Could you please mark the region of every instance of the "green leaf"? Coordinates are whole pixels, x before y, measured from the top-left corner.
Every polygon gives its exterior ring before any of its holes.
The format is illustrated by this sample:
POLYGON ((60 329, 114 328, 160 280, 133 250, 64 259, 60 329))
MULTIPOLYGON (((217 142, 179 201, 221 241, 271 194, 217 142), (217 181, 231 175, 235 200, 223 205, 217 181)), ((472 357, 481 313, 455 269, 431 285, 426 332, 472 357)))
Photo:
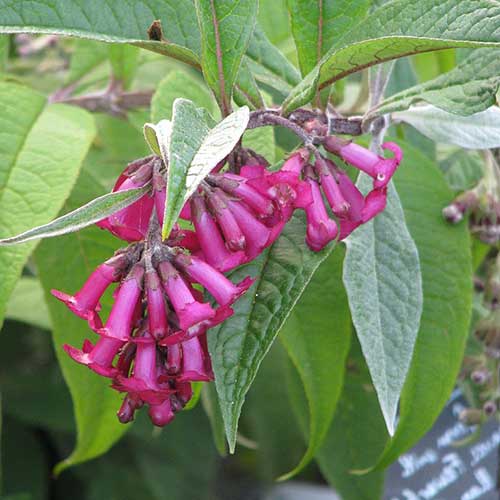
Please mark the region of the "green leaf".
MULTIPOLYGON (((348 297, 353 323, 372 377, 389 434, 394 435, 396 413, 401 392, 410 364, 422 312, 422 286, 418 250, 406 226, 403 212, 397 192, 391 182, 388 187, 387 207, 380 215, 351 234, 346 241, 347 250, 344 265, 344 282, 348 297)), ((366 175, 361 175, 358 184, 362 192, 368 190, 372 182, 366 175)))
POLYGON ((150 185, 146 184, 145 186, 138 188, 113 192, 106 194, 94 199, 85 205, 57 218, 51 222, 29 230, 12 237, 0 239, 0 247, 5 246, 18 244, 30 241, 36 239, 48 238, 78 231, 95 223, 130 205, 139 199, 151 189, 150 185))
POLYGON ((411 0, 395 0, 382 6, 372 13, 368 18, 357 25, 330 49, 320 62, 299 85, 294 88, 283 104, 284 111, 288 113, 307 102, 315 95, 316 86, 322 89, 352 73, 373 65, 400 57, 436 50, 458 47, 471 47, 476 48, 489 46, 494 47, 500 44, 495 34, 498 29, 498 16, 500 16, 500 6, 489 0, 441 0, 420 0, 417 4, 411 0))
POLYGON ((287 8, 287 0, 260 0, 259 3, 258 22, 261 28, 273 44, 278 44, 281 42, 286 42, 290 37, 289 14, 287 8))
POLYGON ((260 365, 285 321, 317 268, 331 251, 332 245, 321 252, 315 253, 308 250, 304 243, 305 225, 303 217, 295 215, 288 223, 279 239, 257 259, 235 271, 231 275, 233 281, 238 281, 249 275, 256 279, 252 287, 234 306, 234 315, 212 331, 208 338, 216 385, 230 451, 234 452, 239 417, 247 393, 260 365))
POLYGON ((459 150, 444 158, 440 163, 440 167, 450 188, 456 191, 464 191, 472 188, 478 184, 484 173, 484 161, 480 154, 474 151, 469 151, 459 150))
POLYGON ((176 99, 173 108, 172 129, 169 141, 167 192, 164 221, 162 231, 163 239, 168 236, 183 206, 211 170, 233 150, 246 128, 249 118, 249 111, 247 107, 243 107, 228 116, 212 129, 208 128, 203 112, 190 101, 183 99, 176 99))
POLYGON ((220 456, 224 457, 227 453, 224 427, 224 423, 222 417, 220 407, 218 402, 216 389, 214 383, 204 384, 201 394, 202 405, 209 420, 212 431, 212 434, 215 446, 220 456))
POLYGON ((36 33, 57 34, 114 43, 130 43, 175 58, 192 65, 197 65, 200 41, 193 0, 142 0, 138 3, 134 0, 87 0, 83 3, 79 0, 39 0, 32 6, 19 1, 14 4, 9 0, 0 0, 0 33, 36 33), (162 33, 164 41, 148 40, 148 29, 155 20, 162 21, 162 33))
POLYGON ((129 88, 138 69, 139 48, 128 44, 111 44, 109 47, 109 56, 112 69, 112 73, 114 78, 120 81, 125 89, 129 88))
MULTIPOLYGON (((0 236, 6 236, 24 231, 35 224, 44 224, 56 216, 69 193, 77 177, 79 169, 95 133, 95 127, 91 116, 83 110, 59 104, 46 106, 44 97, 25 87, 0 81, 0 102, 2 109, 0 120, 0 130, 4 131, 0 144, 0 236)), ((24 265, 35 245, 31 244, 20 247, 0 249, 0 274, 2 282, 0 289, 0 326, 3 320, 6 304, 24 265)))
POLYGON ((308 74, 315 66, 329 49, 333 46, 335 41, 340 39, 343 35, 366 15, 370 4, 370 0, 288 0, 288 7, 290 14, 292 30, 298 54, 299 64, 303 75, 308 74))
POLYGON ((448 399, 454 386, 460 368, 468 332, 471 308, 472 280, 470 246, 469 236, 466 223, 455 225, 446 224, 441 215, 441 208, 450 202, 453 196, 436 164, 431 161, 414 148, 406 144, 400 144, 404 151, 404 161, 394 178, 403 204, 407 225, 418 247, 421 265, 424 297, 424 307, 412 362, 401 397, 398 430, 380 460, 380 466, 385 466, 414 445, 432 426, 448 399))
POLYGON ((260 82, 265 83, 273 87, 283 89, 285 92, 290 90, 291 86, 297 85, 301 80, 299 71, 285 56, 280 50, 271 43, 261 28, 257 24, 247 50, 246 58, 250 69, 256 79, 260 82))
POLYGON ((201 392, 204 384, 203 382, 192 382, 192 386, 193 394, 191 398, 188 402, 184 408, 185 411, 194 409, 197 405, 199 401, 201 396, 201 392))
POLYGON ((324 440, 330 426, 342 389, 346 359, 351 341, 351 319, 346 295, 342 282, 342 266, 344 258, 344 249, 338 247, 320 266, 294 308, 282 329, 280 337, 301 378, 306 394, 309 410, 308 449, 298 465, 289 473, 281 476, 282 481, 296 474, 312 459, 324 440))
MULTIPOLYGON (((374 462, 384 447, 388 438, 385 425, 367 367, 358 342, 353 338, 347 364, 342 393, 334 417, 324 441, 315 458, 325 479, 346 500, 372 500, 381 498, 384 478, 382 471, 376 471, 360 476, 352 474, 354 470, 365 468, 374 462)), ((295 370, 289 365, 287 386, 294 410, 303 428, 307 429, 307 412, 305 397, 300 378, 295 370)))
MULTIPOLYGON (((247 395, 244 414, 242 418, 242 426, 257 445, 255 451, 256 468, 262 478, 269 483, 285 471, 291 470, 300 460, 304 451, 304 436, 295 419, 290 417, 291 407, 288 393, 285 389, 287 385, 287 367, 290 362, 286 351, 281 342, 274 342, 262 363, 247 395)), ((304 403, 305 411, 307 411, 307 403, 304 403)))
POLYGON ((264 108, 265 106, 264 100, 261 94, 258 86, 253 75, 248 66, 248 61, 243 60, 240 69, 236 86, 234 88, 234 93, 233 98, 237 105, 241 106, 246 105, 254 109, 264 108))
POLYGON ((49 314, 45 301, 42 288, 38 279, 32 277, 24 276, 19 279, 7 305, 5 318, 22 322, 47 330, 51 329, 49 314))
POLYGON ((407 109, 413 104, 424 101, 448 112, 465 116, 471 115, 478 112, 483 111, 496 103, 495 96, 500 85, 500 50, 490 49, 480 49, 475 51, 464 61, 448 73, 444 74, 433 80, 406 89, 388 98, 367 114, 366 119, 388 113, 407 109))
POLYGON ((70 61, 69 69, 65 79, 65 86, 71 85, 85 76, 94 69, 107 60, 109 53, 109 48, 106 44, 84 39, 74 39, 73 50, 70 61))
POLYGON ((243 146, 250 149, 263 156, 272 166, 276 161, 276 145, 273 127, 261 127, 245 131, 243 138, 243 146))
POLYGON ((216 107, 213 98, 200 78, 197 77, 185 71, 175 70, 168 74, 158 85, 152 99, 151 106, 151 122, 156 123, 164 119, 171 120, 172 116, 173 104, 176 98, 184 98, 192 101, 196 106, 206 108, 210 113, 214 113, 216 107))
POLYGON ((408 110, 393 113, 393 119, 405 122, 417 129, 422 134, 436 142, 452 144, 468 149, 486 149, 500 147, 500 110, 499 106, 493 106, 484 111, 468 116, 461 116, 444 111, 431 105, 413 107, 408 110))
POLYGON ((238 74, 242 58, 246 51, 255 26, 258 4, 257 0, 195 0, 196 10, 201 33, 201 45, 202 49, 201 64, 205 80, 216 96, 224 116, 229 115, 231 108, 231 101, 234 83, 238 74))
MULTIPOLYGON (((95 267, 111 256, 118 246, 118 241, 107 232, 94 227, 85 230, 42 242, 35 253, 35 260, 48 305, 53 327, 53 336, 56 353, 65 379, 72 395, 77 426, 77 442, 72 454, 56 467, 57 474, 68 467, 91 459, 107 451, 116 440, 125 432, 128 427, 119 423, 116 417, 116 412, 119 407, 123 396, 109 388, 109 381, 97 375, 87 368, 76 363, 61 348, 66 343, 77 347, 81 346, 85 338, 96 340, 87 323, 74 315, 62 304, 51 296, 50 290, 54 288, 72 293, 83 284, 95 267)), ((104 190, 88 171, 83 170, 67 204, 67 209, 77 206, 91 197, 100 195, 104 190)), ((108 314, 112 299, 108 294, 103 302, 103 315, 108 314)))
POLYGON ((167 165, 169 160, 169 147, 172 125, 170 120, 163 119, 156 124, 150 123, 144 124, 143 129, 144 137, 152 153, 156 155, 161 156, 165 164, 167 165))

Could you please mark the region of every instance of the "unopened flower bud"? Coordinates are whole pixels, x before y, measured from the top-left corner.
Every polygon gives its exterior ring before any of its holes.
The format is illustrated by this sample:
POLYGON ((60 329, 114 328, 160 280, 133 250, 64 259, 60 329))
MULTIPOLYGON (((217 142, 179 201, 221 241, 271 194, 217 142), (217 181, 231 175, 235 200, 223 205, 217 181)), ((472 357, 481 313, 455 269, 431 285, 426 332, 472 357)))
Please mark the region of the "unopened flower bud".
POLYGON ((483 406, 483 408, 484 414, 488 417, 490 417, 494 415, 497 411, 497 405, 494 401, 490 400, 491 401, 487 401, 483 406))
POLYGON ((489 370, 485 369, 477 369, 479 370, 474 370, 471 375, 471 381, 477 385, 483 385, 487 383, 491 378, 491 373, 489 370))
POLYGON ((484 419, 483 411, 475 408, 469 408, 461 411, 458 418, 459 418, 460 422, 466 425, 476 425, 481 424, 484 419))

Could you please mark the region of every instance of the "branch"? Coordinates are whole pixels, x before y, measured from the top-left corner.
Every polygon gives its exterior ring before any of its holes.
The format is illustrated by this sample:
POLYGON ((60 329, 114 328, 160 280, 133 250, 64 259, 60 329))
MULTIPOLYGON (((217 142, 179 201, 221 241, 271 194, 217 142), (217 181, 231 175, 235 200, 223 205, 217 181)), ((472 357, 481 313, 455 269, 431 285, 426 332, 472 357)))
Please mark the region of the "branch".
POLYGON ((49 102, 55 102, 68 104, 80 107, 91 112, 101 112, 120 117, 126 117, 127 110, 150 106, 153 90, 127 92, 123 91, 120 84, 113 81, 105 91, 93 93, 75 97, 72 97, 63 89, 55 93, 49 98, 49 102))

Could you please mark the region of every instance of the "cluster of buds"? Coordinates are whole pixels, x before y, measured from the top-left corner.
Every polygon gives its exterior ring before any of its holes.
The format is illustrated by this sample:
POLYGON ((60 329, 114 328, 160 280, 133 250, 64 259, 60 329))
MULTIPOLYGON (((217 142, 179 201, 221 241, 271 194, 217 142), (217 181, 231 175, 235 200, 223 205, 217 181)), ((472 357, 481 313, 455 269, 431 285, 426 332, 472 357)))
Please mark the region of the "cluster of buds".
POLYGON ((149 186, 143 197, 96 224, 130 244, 94 271, 80 291, 73 296, 54 290, 53 294, 84 320, 99 337, 95 345, 86 339, 81 350, 65 345, 65 350, 73 359, 112 381, 112 388, 127 394, 117 415, 122 423, 132 420, 136 409, 146 404, 153 424, 163 426, 192 398, 191 382, 213 380, 207 345, 207 331, 234 314, 231 305, 253 284, 250 276, 236 285, 222 274, 254 259, 276 240, 296 209, 304 209, 307 221, 306 242, 312 250, 319 251, 331 240, 344 238, 360 225, 371 219, 385 207, 388 183, 402 158, 400 149, 393 143, 385 143, 384 148, 393 152, 393 158, 385 159, 349 141, 328 137, 324 145, 326 149, 374 178, 372 191, 365 197, 342 169, 324 155, 316 154, 314 163, 309 163, 310 152, 304 148, 291 155, 277 171, 268 170, 266 161, 257 155, 245 155, 247 163, 234 171, 218 164, 199 186, 181 212, 180 217, 191 224, 191 230, 176 225, 165 242, 160 237, 166 198, 166 166, 158 156, 151 156, 137 160, 128 165, 114 186, 114 191, 149 186), (100 315, 100 299, 111 284, 117 284, 113 297, 115 301, 108 318, 104 322, 100 315), (214 302, 205 301, 202 289, 209 293, 214 302), (331 210, 331 217, 327 211, 323 194, 331 210))
POLYGON ((493 245, 500 241, 500 167, 494 157, 488 153, 485 164, 485 175, 476 187, 459 195, 452 203, 443 209, 443 215, 448 222, 453 223, 459 223, 464 217, 464 215, 469 214, 469 225, 471 232, 486 244, 493 245))
POLYGON ((483 317, 475 324, 474 335, 478 345, 477 353, 465 357, 462 376, 471 381, 476 400, 480 403, 478 408, 471 408, 464 410, 460 417, 463 422, 473 425, 478 424, 497 414, 500 409, 500 252, 492 263, 486 284, 478 280, 476 284, 476 289, 484 294, 484 310, 483 317))

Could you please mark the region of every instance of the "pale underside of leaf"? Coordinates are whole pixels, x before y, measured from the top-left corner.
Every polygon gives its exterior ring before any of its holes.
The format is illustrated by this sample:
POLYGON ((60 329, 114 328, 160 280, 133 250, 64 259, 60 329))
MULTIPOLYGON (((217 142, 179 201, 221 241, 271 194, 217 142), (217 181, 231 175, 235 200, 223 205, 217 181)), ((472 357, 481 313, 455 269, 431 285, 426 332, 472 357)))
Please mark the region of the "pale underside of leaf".
POLYGON ((44 225, 31 229, 20 234, 9 238, 0 239, 0 246, 4 246, 24 243, 32 240, 53 237, 73 232, 78 231, 95 223, 132 204, 145 194, 150 188, 149 184, 139 188, 114 192, 104 195, 93 200, 87 204, 44 225))
POLYGON ((493 106, 484 111, 468 116, 461 116, 447 112, 431 105, 413 106, 409 110, 393 113, 393 119, 405 122, 416 128, 419 132, 437 142, 453 144, 468 149, 486 149, 500 147, 500 108, 493 106))
MULTIPOLYGON (((423 299, 418 251, 407 229, 398 195, 391 182, 388 192, 388 202, 385 211, 372 221, 359 228, 346 240, 347 250, 344 266, 344 280, 353 322, 376 390, 390 436, 394 434, 396 414, 401 391, 409 368, 420 321, 423 299)), ((358 183, 362 191, 370 186, 371 180, 363 174, 358 183)))

